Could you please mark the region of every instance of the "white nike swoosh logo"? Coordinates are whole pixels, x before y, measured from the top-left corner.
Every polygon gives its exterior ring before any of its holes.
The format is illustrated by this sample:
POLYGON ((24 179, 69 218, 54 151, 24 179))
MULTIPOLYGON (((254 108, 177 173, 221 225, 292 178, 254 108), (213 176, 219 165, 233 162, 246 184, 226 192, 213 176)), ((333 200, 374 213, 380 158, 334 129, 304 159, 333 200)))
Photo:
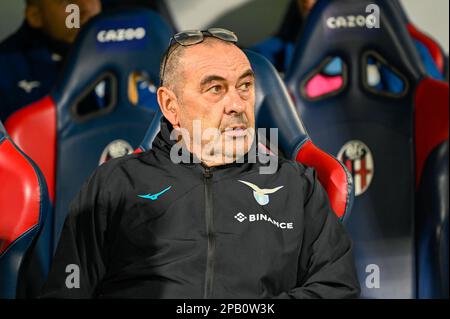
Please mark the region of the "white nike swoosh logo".
POLYGON ((29 93, 35 88, 39 87, 42 84, 38 81, 31 81, 29 82, 25 80, 21 80, 23 81, 18 82, 18 87, 22 88, 25 92, 29 93))

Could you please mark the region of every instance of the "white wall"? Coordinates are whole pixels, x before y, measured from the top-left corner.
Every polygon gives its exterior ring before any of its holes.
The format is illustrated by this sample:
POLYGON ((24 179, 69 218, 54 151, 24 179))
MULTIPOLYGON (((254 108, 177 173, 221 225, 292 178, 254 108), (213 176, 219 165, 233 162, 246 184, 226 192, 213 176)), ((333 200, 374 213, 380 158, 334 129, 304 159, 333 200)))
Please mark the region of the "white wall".
POLYGON ((25 0, 0 0, 0 41, 1 41, 12 33, 19 28, 23 20, 23 15, 25 4, 25 0))
MULTIPOLYGON (((423 31, 430 35, 439 42, 447 53, 449 52, 449 0, 401 0, 411 20, 423 31)), ((203 28, 225 12, 233 9, 251 1, 249 0, 229 0, 225 1, 209 0, 166 0, 172 12, 184 12, 175 17, 175 22, 180 29, 203 28)))
POLYGON ((174 20, 179 30, 196 29, 203 29, 225 12, 230 11, 250 1, 251 0, 229 0, 225 1, 209 0, 166 0, 167 5, 172 13, 181 12, 183 14, 175 14, 174 20))
POLYGON ((448 54, 449 50, 449 0, 401 0, 410 18, 414 24, 437 40, 448 54))
MULTIPOLYGON (((440 43, 447 53, 449 52, 449 0, 401 0, 412 21, 424 31, 428 33, 440 43)), ((191 28, 202 28, 210 23, 226 12, 249 2, 251 0, 228 0, 224 1, 212 0, 166 0, 170 8, 177 12, 183 12, 175 17, 175 21, 180 29, 191 28)), ((19 27, 22 21, 23 17, 24 0, 0 0, 0 41, 13 32, 19 27)))

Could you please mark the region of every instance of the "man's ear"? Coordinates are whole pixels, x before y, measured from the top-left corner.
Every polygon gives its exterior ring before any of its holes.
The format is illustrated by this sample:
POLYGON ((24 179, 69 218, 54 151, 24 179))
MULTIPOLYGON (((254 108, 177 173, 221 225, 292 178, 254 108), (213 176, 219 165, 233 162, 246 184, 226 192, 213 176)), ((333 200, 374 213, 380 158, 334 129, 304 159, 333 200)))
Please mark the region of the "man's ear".
POLYGON ((159 106, 165 118, 171 123, 174 128, 180 128, 179 113, 179 107, 178 100, 174 92, 166 87, 160 87, 157 92, 157 97, 159 106))
POLYGON ((30 4, 26 6, 25 11, 25 17, 28 23, 32 28, 39 29, 43 27, 43 19, 42 15, 41 10, 38 5, 32 4, 30 4))

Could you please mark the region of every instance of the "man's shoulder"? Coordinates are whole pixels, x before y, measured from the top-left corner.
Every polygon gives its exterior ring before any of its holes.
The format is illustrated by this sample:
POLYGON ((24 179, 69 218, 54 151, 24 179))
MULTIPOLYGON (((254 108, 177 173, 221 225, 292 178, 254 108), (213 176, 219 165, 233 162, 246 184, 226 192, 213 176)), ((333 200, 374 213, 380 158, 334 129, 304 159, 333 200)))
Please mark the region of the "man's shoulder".
POLYGON ((0 43, 0 54, 4 54, 13 53, 20 51, 26 46, 26 42, 28 41, 27 37, 27 33, 26 29, 27 27, 24 23, 20 28, 10 35, 4 40, 0 43))
POLYGON ((21 65, 25 63, 25 55, 21 46, 18 39, 16 34, 13 34, 4 41, 0 43, 0 72, 7 76, 2 78, 2 82, 9 82, 11 78, 16 77, 10 70, 13 68, 17 69, 17 65, 21 65))
MULTIPOLYGON (((22 27, 0 43, 0 72, 4 75, 0 80, 0 87, 4 90, 9 90, 14 87, 15 88, 18 80, 21 79, 29 80, 30 73, 29 75, 30 64, 29 55, 33 55, 35 51, 29 51, 33 49, 27 44, 26 33, 22 27)), ((7 93, 11 95, 11 92, 7 93)))
POLYGON ((24 23, 17 31, 9 36, 0 43, 0 65, 6 66, 13 64, 19 64, 28 63, 25 61, 32 60, 34 64, 37 61, 50 59, 51 54, 45 40, 40 33, 32 29, 24 23))
POLYGON ((120 172, 125 172, 136 171, 142 167, 152 167, 151 162, 152 157, 153 159, 153 153, 150 149, 149 151, 139 153, 135 153, 112 159, 102 164, 97 168, 96 173, 99 177, 105 177, 112 176, 119 177, 121 176, 120 172))
POLYGON ((0 54, 5 54, 13 52, 17 52, 20 48, 20 39, 18 34, 14 33, 9 36, 4 40, 0 43, 0 54))
POLYGON ((286 158, 281 157, 277 160, 279 160, 279 168, 282 169, 287 170, 289 174, 292 174, 300 176, 308 176, 314 175, 314 170, 313 168, 306 165, 297 161, 288 159, 286 158))
POLYGON ((308 189, 314 186, 317 179, 317 175, 316 170, 312 167, 306 165, 297 161, 284 158, 279 159, 278 169, 279 173, 285 176, 285 178, 299 185, 306 185, 307 190, 308 189))

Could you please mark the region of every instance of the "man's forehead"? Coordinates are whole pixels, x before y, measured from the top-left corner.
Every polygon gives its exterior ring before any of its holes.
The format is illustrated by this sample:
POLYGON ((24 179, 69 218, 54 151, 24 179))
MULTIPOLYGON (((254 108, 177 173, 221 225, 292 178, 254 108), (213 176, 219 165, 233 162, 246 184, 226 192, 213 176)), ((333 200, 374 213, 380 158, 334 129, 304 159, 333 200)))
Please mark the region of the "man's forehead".
POLYGON ((200 44, 187 48, 183 56, 183 61, 185 72, 198 74, 208 72, 244 72, 251 68, 250 62, 244 52, 234 45, 223 43, 216 43, 212 44, 200 44))

